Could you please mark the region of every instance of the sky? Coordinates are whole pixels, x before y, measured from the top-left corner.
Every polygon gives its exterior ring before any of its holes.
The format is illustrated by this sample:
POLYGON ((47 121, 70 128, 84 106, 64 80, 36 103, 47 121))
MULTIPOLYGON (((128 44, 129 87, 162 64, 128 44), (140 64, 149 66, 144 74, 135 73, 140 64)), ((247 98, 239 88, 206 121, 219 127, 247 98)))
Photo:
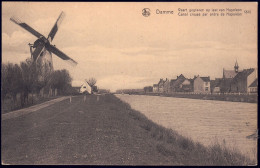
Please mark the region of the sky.
POLYGON ((72 66, 53 54, 54 69, 67 69, 73 78, 72 85, 79 86, 87 79, 92 77, 97 78, 97 87, 114 91, 118 89, 141 88, 158 83, 160 78, 174 79, 181 74, 188 78, 192 78, 196 75, 208 76, 212 79, 222 77, 223 68, 232 70, 237 59, 240 69, 257 68, 257 3, 253 2, 227 3, 222 2, 214 3, 191 3, 151 2, 147 3, 127 2, 106 3, 84 2, 2 2, 2 62, 19 63, 30 57, 28 43, 33 43, 37 38, 9 20, 11 16, 15 16, 29 25, 42 34, 47 36, 62 10, 65 12, 65 17, 52 43, 74 60, 78 62, 77 66, 72 66), (178 16, 178 9, 186 9, 235 9, 250 10, 252 14, 244 14, 240 16, 208 16, 204 17, 178 16), (174 11, 174 14, 156 14, 156 9, 174 11), (145 8, 149 8, 151 13, 150 17, 144 17, 141 11, 145 8))

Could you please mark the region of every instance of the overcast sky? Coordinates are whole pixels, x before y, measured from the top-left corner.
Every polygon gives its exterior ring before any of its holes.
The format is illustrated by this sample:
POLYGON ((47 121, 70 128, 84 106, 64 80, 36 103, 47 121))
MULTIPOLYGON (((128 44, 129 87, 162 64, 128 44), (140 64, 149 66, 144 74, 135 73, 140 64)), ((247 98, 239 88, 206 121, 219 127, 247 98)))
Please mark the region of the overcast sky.
POLYGON ((60 12, 64 11, 66 15, 52 43, 61 50, 79 63, 75 68, 53 54, 54 69, 68 69, 73 79, 73 85, 81 85, 85 78, 96 77, 98 87, 114 90, 125 88, 141 88, 158 82, 160 78, 174 78, 182 73, 186 77, 190 78, 195 75, 208 76, 212 79, 216 77, 221 77, 223 68, 228 69, 233 69, 236 58, 241 69, 257 67, 257 3, 159 3, 105 3, 65 2, 61 3, 43 2, 2 2, 2 62, 19 63, 30 56, 28 43, 33 43, 37 38, 9 20, 11 16, 16 16, 47 37, 60 12), (252 11, 250 15, 217 17, 192 17, 178 16, 178 8, 240 8, 252 11), (174 15, 159 15, 155 13, 156 9, 163 10, 174 10, 174 15), (148 17, 143 17, 142 8, 150 8, 152 14, 148 17))

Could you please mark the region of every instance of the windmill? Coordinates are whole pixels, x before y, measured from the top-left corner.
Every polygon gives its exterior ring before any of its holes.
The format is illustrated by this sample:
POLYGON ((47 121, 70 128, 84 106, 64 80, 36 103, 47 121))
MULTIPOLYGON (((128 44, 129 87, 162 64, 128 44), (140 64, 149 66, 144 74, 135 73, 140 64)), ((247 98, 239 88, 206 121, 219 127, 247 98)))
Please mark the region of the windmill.
POLYGON ((46 67, 47 64, 48 69, 52 71, 53 70, 52 53, 64 60, 72 62, 75 66, 78 63, 75 61, 53 45, 50 43, 53 41, 54 37, 57 32, 62 21, 65 15, 62 11, 58 18, 50 32, 47 38, 27 24, 14 17, 11 17, 10 20, 23 28, 38 38, 34 43, 33 45, 29 43, 32 60, 37 63, 37 65, 41 64, 41 68, 46 67))

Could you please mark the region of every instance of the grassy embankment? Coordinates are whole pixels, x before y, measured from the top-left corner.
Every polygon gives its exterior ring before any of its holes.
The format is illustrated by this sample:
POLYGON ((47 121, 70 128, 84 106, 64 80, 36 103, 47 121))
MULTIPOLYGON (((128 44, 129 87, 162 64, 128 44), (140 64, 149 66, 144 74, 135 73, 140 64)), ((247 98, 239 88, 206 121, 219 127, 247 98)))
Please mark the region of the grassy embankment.
POLYGON ((1 108, 1 112, 2 114, 7 113, 11 111, 18 110, 24 108, 25 108, 39 104, 47 101, 61 97, 62 96, 56 96, 46 97, 48 96, 43 97, 35 96, 34 94, 33 99, 31 94, 29 94, 28 104, 25 104, 23 107, 21 104, 20 95, 17 95, 17 102, 14 103, 11 98, 8 98, 3 101, 2 100, 1 108))
POLYGON ((232 150, 228 149, 224 145, 216 144, 210 147, 206 147, 199 143, 197 143, 188 138, 184 137, 173 130, 165 128, 153 122, 139 112, 131 109, 129 105, 114 97, 110 98, 116 103, 122 112, 126 113, 132 118, 139 121, 140 127, 145 130, 149 135, 151 139, 156 140, 155 144, 157 151, 163 155, 168 157, 174 161, 176 161, 182 165, 253 165, 256 163, 245 156, 244 156, 234 149, 232 150))
POLYGON ((206 147, 187 138, 170 129, 167 129, 155 123, 148 119, 141 113, 132 109, 129 105, 120 100, 113 95, 105 95, 99 96, 99 102, 96 95, 88 95, 85 103, 82 96, 73 97, 71 104, 69 99, 56 103, 30 114, 7 120, 2 121, 2 162, 9 164, 83 164, 99 165, 101 164, 108 165, 195 165, 253 165, 257 161, 253 161, 235 151, 230 151, 223 145, 216 144, 210 147, 206 147))
POLYGON ((10 98, 5 100, 6 101, 2 101, 1 108, 1 112, 2 114, 7 113, 11 111, 18 110, 24 108, 25 108, 36 105, 37 104, 39 104, 59 97, 61 96, 45 97, 36 97, 35 95, 32 102, 32 97, 30 94, 29 99, 28 104, 27 104, 22 107, 21 104, 20 98, 18 94, 17 98, 18 97, 17 101, 15 104, 10 98))

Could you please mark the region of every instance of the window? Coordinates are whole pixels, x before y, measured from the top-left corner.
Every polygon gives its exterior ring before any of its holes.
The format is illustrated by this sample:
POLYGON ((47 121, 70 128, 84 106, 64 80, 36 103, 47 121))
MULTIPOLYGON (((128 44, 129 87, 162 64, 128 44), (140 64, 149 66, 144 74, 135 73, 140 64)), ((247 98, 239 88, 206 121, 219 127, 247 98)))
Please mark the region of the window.
POLYGON ((85 88, 86 88, 86 86, 82 87, 85 88))
POLYGON ((207 87, 205 87, 205 91, 208 91, 209 88, 207 87))

